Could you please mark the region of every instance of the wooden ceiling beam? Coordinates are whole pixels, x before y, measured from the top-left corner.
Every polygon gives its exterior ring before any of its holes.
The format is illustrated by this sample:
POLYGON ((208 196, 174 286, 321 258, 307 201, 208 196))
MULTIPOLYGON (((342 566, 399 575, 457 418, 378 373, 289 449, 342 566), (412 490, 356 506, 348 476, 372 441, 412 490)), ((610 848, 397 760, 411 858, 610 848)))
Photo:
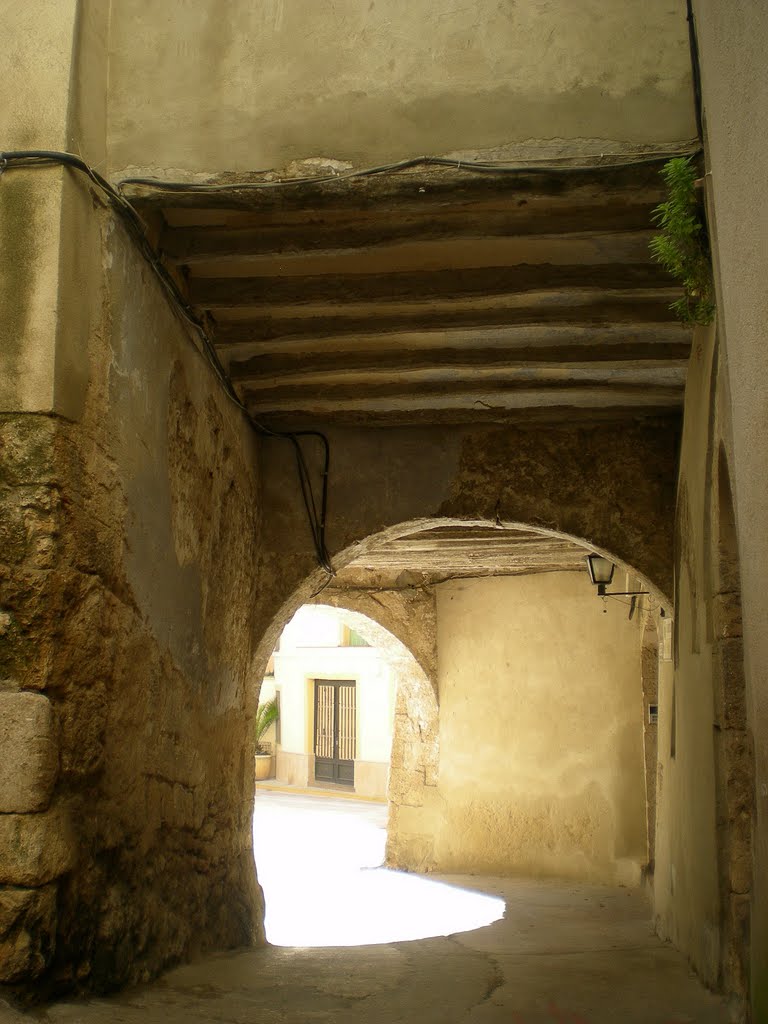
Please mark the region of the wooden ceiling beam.
POLYGON ((316 341, 324 337, 338 339, 375 334, 518 327, 527 326, 535 328, 560 325, 594 328, 605 326, 657 324, 674 321, 669 306, 680 294, 678 289, 671 288, 665 291, 639 294, 622 290, 589 294, 582 292, 534 292, 527 297, 513 296, 498 298, 494 304, 475 303, 463 304, 447 300, 436 306, 425 303, 417 310, 408 307, 341 315, 337 312, 307 317, 274 316, 264 315, 241 320, 217 321, 216 341, 224 348, 257 342, 316 341))
POLYGON ((671 367, 686 367, 691 345, 685 342, 668 343, 652 342, 638 344, 565 346, 506 349, 450 349, 412 350, 394 346, 386 351, 356 351, 274 354, 254 357, 246 361, 232 361, 229 365, 230 378, 235 382, 254 382, 278 379, 300 383, 313 377, 342 377, 368 372, 374 374, 433 371, 471 374, 477 371, 516 370, 556 367, 582 369, 595 365, 616 371, 624 367, 641 367, 649 370, 671 367))
POLYGON ((365 387, 306 388, 300 393, 290 388, 276 388, 266 392, 252 392, 247 388, 242 389, 244 401, 255 416, 277 413, 329 418, 348 412, 371 414, 412 413, 421 410, 430 411, 485 408, 499 410, 550 406, 585 407, 669 408, 682 406, 683 382, 672 385, 624 384, 619 382, 579 383, 564 381, 559 383, 479 381, 467 383, 462 382, 460 387, 447 388, 444 383, 421 384, 417 387, 395 383, 365 387))
POLYGON ((222 341, 235 322, 219 326, 217 349, 224 362, 242 363, 258 357, 287 358, 289 367, 292 360, 314 366, 316 358, 332 360, 340 357, 354 362, 359 357, 375 359, 394 351, 413 354, 413 358, 433 359, 436 352, 472 353, 480 350, 492 359, 494 350, 505 353, 509 358, 536 357, 539 350, 559 350, 566 358, 568 353, 597 349, 616 352, 618 359, 625 352, 655 351, 655 346, 660 346, 660 351, 688 351, 691 343, 691 331, 677 322, 651 323, 641 324, 570 324, 546 323, 411 331, 407 330, 284 339, 274 339, 222 341))
POLYGON ((538 264, 380 274, 322 275, 295 277, 190 278, 190 300, 197 306, 211 310, 270 305, 288 305, 294 306, 374 302, 383 306, 402 301, 431 302, 442 299, 475 299, 545 290, 582 289, 591 290, 669 288, 672 282, 668 274, 657 265, 648 263, 613 263, 605 265, 581 264, 572 265, 538 264))
POLYGON ((240 263, 269 266, 322 259, 330 263, 338 259, 401 262, 409 250, 426 260, 433 252, 451 252, 460 257, 467 248, 480 243, 507 244, 520 261, 527 261, 541 249, 557 252, 578 246, 587 253, 615 252, 619 257, 630 248, 647 250, 648 239, 654 234, 651 224, 652 206, 566 210, 554 216, 531 212, 523 216, 518 210, 486 216, 452 216, 441 218, 381 219, 381 223, 354 222, 337 227, 313 222, 294 230, 257 226, 250 228, 165 228, 159 245, 166 261, 192 266, 240 263))
POLYGON ((555 363, 512 362, 486 366, 472 364, 442 366, 438 365, 416 368, 406 365, 367 369, 340 367, 333 371, 287 375, 252 376, 242 379, 232 377, 235 385, 247 390, 251 401, 260 403, 263 396, 295 396, 299 402, 314 394, 343 398, 352 393, 360 394, 361 390, 374 397, 390 389, 419 393, 431 388, 448 392, 479 388, 491 390, 516 386, 558 387, 565 381, 574 386, 599 385, 665 387, 684 387, 688 359, 682 358, 677 360, 606 361, 555 363))

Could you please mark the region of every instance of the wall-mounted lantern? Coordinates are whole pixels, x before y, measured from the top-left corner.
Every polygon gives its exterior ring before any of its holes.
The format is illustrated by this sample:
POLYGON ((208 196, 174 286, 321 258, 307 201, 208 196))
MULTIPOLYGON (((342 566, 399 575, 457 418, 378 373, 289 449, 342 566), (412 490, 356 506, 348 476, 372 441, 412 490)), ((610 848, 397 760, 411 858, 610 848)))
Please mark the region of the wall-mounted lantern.
POLYGON ((587 566, 591 582, 597 586, 597 593, 599 597, 614 596, 630 596, 634 597, 648 594, 649 592, 643 591, 607 592, 606 588, 612 582, 615 566, 611 561, 603 556, 593 553, 586 556, 587 566))
POLYGON ((608 559, 600 555, 594 554, 586 555, 587 566, 591 582, 598 587, 598 596, 606 596, 606 588, 612 581, 615 568, 614 564, 608 559))

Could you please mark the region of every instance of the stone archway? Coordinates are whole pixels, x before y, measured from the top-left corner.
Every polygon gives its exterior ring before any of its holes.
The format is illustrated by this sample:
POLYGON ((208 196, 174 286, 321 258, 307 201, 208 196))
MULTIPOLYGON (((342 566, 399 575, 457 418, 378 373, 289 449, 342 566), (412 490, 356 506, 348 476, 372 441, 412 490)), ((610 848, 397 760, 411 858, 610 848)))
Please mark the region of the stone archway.
MULTIPOLYGON (((440 866, 441 860, 458 870, 456 853, 446 845, 453 827, 448 821, 440 792, 438 704, 435 587, 454 578, 454 574, 435 573, 439 559, 457 559, 459 579, 515 575, 536 576, 557 571, 583 583, 583 595, 593 600, 584 562, 585 553, 596 548, 585 540, 544 528, 499 521, 470 521, 446 517, 400 523, 354 544, 335 558, 340 574, 332 581, 318 580, 319 572, 312 572, 287 600, 263 638, 258 656, 265 662, 283 625, 301 605, 308 603, 345 609, 351 626, 367 637, 387 630, 417 658, 417 673, 408 667, 398 700, 399 735, 394 743, 388 863, 418 871, 440 866), (462 541, 464 535, 479 551, 471 569, 466 568, 467 551, 462 541), (442 845, 438 854, 435 844, 440 834, 442 845)), ((624 796, 635 789, 627 780, 621 793, 604 794, 601 806, 617 825, 614 849, 603 834, 599 865, 591 866, 584 871, 628 871, 627 878, 635 878, 648 860, 647 821, 655 812, 643 802, 643 808, 633 816, 630 841, 622 822, 624 796)), ((637 728, 640 777, 644 772, 637 664, 634 660, 631 703, 634 726, 622 710, 621 735, 637 728)), ((579 796, 579 810, 563 807, 564 821, 570 813, 579 818, 579 828, 592 828, 590 807, 595 807, 595 790, 579 796)), ((625 585, 649 591, 660 603, 668 606, 667 598, 653 582, 629 569, 625 585)), ((640 654, 641 632, 636 620, 637 646, 634 658, 640 654)), ((597 548, 623 568, 621 561, 612 552, 597 548)))
POLYGON ((421 594, 423 600, 414 602, 413 595, 390 594, 376 597, 378 611, 369 615, 373 595, 358 591, 322 596, 315 602, 320 606, 329 605, 340 611, 344 621, 380 651, 388 661, 396 682, 396 700, 387 798, 389 809, 387 833, 386 862, 388 866, 410 870, 429 870, 433 865, 433 839, 426 831, 415 831, 407 826, 406 819, 420 810, 426 814, 429 806, 435 799, 439 764, 439 736, 434 599, 421 594), (421 606, 422 616, 407 623, 402 617, 406 607, 412 609, 415 602, 421 606), (412 651, 411 646, 422 653, 429 671, 412 651), (364 613, 359 610, 360 606, 369 609, 364 613), (398 630, 400 637, 396 636, 392 627, 398 630))
MULTIPOLYGON (((414 530, 442 524, 520 526, 550 536, 559 536, 608 555, 619 566, 640 576, 669 608, 673 568, 673 519, 677 470, 677 428, 668 421, 647 420, 642 422, 510 425, 494 428, 461 426, 392 428, 384 433, 353 427, 328 429, 331 457, 326 543, 335 569, 342 569, 371 546, 414 530)), ((257 613, 262 633, 272 632, 265 646, 274 643, 276 610, 287 620, 294 608, 310 599, 328 581, 325 573, 318 568, 305 516, 301 492, 281 443, 267 440, 263 442, 262 548, 257 613)), ((319 476, 323 471, 322 451, 307 450, 308 467, 319 476)))
MULTIPOLYGON (((578 552, 579 559, 591 551, 604 555, 649 593, 661 606, 671 607, 664 581, 669 582, 667 571, 657 576, 649 576, 640 564, 621 556, 605 544, 549 527, 517 520, 502 520, 499 516, 489 519, 436 516, 402 522, 367 536, 337 553, 333 560, 337 571, 364 564, 367 559, 385 546, 420 533, 446 527, 460 531, 473 529, 499 531, 499 537, 504 533, 524 533, 545 539, 552 538, 578 552)), ((291 592, 285 589, 286 579, 275 595, 282 599, 275 614, 275 603, 268 610, 265 595, 261 599, 263 633, 255 649, 253 664, 253 676, 260 679, 282 628, 301 605, 322 600, 333 580, 306 556, 295 561, 305 566, 305 573, 291 592)), ((358 587, 358 600, 366 602, 366 611, 373 611, 372 618, 382 614, 381 605, 378 612, 374 611, 375 600, 372 596, 377 587, 358 587)), ((421 584, 410 579, 397 589, 418 591, 421 584)), ((399 628, 391 612, 386 614, 396 633, 399 628)), ((428 665, 428 657, 425 652, 419 659, 423 657, 422 668, 428 665)), ((495 570, 491 567, 480 575, 492 575, 495 570)))

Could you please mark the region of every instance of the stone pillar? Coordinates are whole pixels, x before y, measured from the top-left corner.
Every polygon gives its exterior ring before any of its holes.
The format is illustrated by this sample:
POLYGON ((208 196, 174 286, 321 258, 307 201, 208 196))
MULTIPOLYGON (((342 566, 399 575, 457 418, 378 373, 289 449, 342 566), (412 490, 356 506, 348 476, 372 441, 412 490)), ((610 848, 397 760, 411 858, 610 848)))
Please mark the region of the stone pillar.
MULTIPOLYGON (((82 413, 87 377, 85 356, 93 302, 85 287, 95 252, 86 235, 93 220, 91 200, 76 172, 54 164, 32 167, 9 163, 0 176, 0 309, 0 411, 57 414, 74 420, 82 413)), ((104 161, 106 145, 106 40, 108 5, 88 0, 37 0, 30 4, 16 5, 3 12, 4 37, 8 42, 0 59, 5 94, 13 99, 0 109, 0 135, 3 151, 70 151, 95 164, 104 161)))
MULTIPOLYGON (((43 973, 56 952, 58 880, 73 869, 78 855, 66 798, 60 787, 60 720, 47 691, 62 600, 62 459, 68 422, 81 414, 87 382, 87 346, 92 305, 82 287, 88 271, 89 248, 80 222, 89 198, 75 174, 58 166, 23 167, 9 163, 0 174, 0 308, 0 559, 0 967, 0 982, 26 983, 43 973)), ((3 150, 74 150, 96 160, 104 153, 104 125, 72 87, 78 68, 88 62, 98 103, 105 103, 107 6, 72 0, 37 0, 5 8, 2 80, 9 101, 0 111, 0 134, 3 150)))

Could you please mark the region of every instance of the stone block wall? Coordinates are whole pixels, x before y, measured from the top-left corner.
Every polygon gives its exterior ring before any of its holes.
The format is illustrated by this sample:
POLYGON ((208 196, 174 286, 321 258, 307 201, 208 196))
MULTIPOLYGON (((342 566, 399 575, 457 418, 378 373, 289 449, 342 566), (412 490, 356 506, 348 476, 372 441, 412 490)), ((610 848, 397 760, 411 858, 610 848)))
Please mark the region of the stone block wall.
POLYGON ((59 425, 51 417, 20 414, 0 417, 0 664, 0 763, 3 767, 0 789, 0 981, 15 982, 39 975, 50 963, 55 951, 57 880, 74 867, 76 848, 66 806, 54 795, 60 766, 60 733, 53 703, 45 693, 52 657, 52 641, 60 607, 61 581, 57 566, 64 512, 55 466, 59 425))
POLYGON ((98 214, 101 274, 84 293, 93 327, 86 340, 88 383, 82 416, 73 421, 50 413, 8 412, 0 415, 0 864, 0 981, 29 997, 82 987, 100 991, 143 979, 198 951, 263 941, 261 898, 251 852, 252 744, 247 721, 259 694, 251 669, 259 523, 258 442, 215 381, 139 256, 108 214, 98 214))

